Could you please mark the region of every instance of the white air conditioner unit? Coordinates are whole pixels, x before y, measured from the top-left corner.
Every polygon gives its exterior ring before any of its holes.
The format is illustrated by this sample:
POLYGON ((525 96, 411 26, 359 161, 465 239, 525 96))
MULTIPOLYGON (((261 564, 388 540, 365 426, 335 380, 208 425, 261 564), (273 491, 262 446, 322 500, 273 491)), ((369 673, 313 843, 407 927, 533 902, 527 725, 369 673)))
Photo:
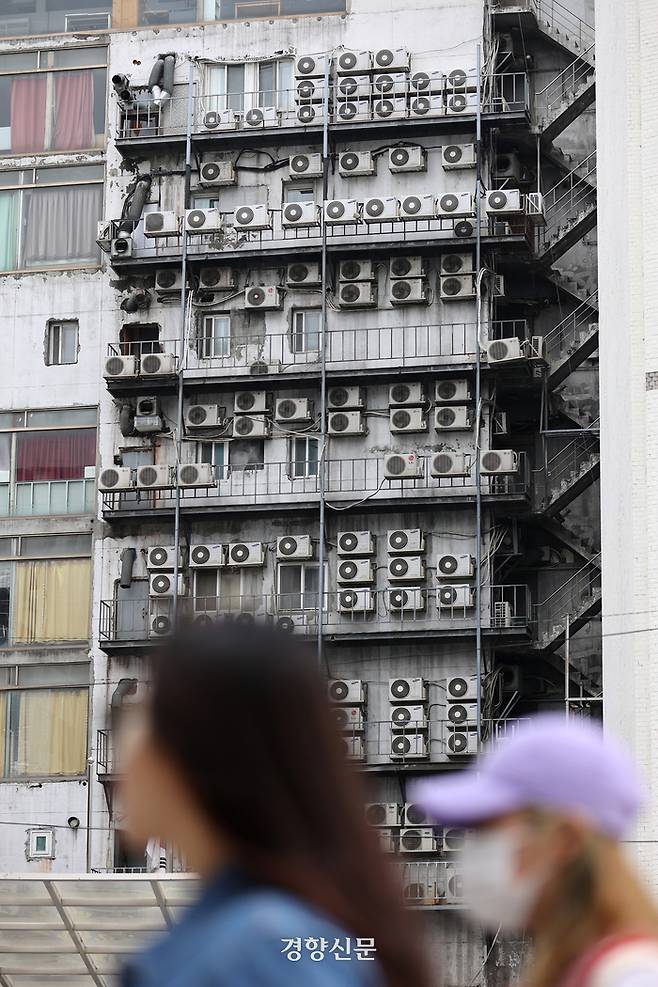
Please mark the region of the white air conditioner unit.
POLYGON ((408 49, 402 47, 394 49, 384 48, 375 51, 372 56, 372 65, 374 70, 381 70, 389 72, 406 72, 409 70, 411 57, 408 49))
POLYGON ((185 211, 185 227, 188 233, 198 233, 215 232, 220 230, 222 224, 221 217, 219 210, 215 208, 207 209, 190 209, 185 211))
POLYGON ((365 389, 358 386, 334 386, 329 389, 327 397, 327 404, 329 409, 360 409, 366 407, 366 394, 365 389))
POLYGON ((298 57, 295 66, 295 75, 298 77, 324 77, 331 68, 331 56, 326 54, 322 55, 303 55, 298 57))
POLYGON ((234 210, 232 220, 232 224, 236 229, 245 230, 260 231, 270 229, 272 225, 272 216, 270 211, 266 205, 262 204, 255 205, 243 205, 234 210))
POLYGON ((188 464, 179 464, 177 472, 178 482, 181 488, 210 488, 216 486, 216 479, 215 470, 212 465, 205 463, 192 463, 188 464))
POLYGON ((149 583, 149 595, 152 597, 173 597, 174 595, 181 596, 185 595, 185 578, 180 574, 178 575, 177 588, 177 593, 175 589, 176 584, 173 578, 173 574, 163 572, 159 572, 150 576, 149 583))
POLYGON ((405 279, 424 278, 426 270, 424 259, 419 256, 400 256, 396 257, 392 257, 389 262, 389 276, 393 279, 405 279))
POLYGON ((344 50, 335 57, 336 71, 339 76, 347 74, 352 75, 362 73, 366 73, 371 70, 372 54, 370 51, 360 51, 344 50))
POLYGON ((409 105, 409 114, 412 119, 417 118, 429 118, 443 116, 445 115, 445 107, 442 95, 412 95, 409 105))
POLYGON ((111 260, 116 260, 127 259, 133 257, 134 251, 134 242, 131 235, 121 235, 112 239, 110 245, 110 256, 111 260))
POLYGON ((366 100, 370 98, 372 94, 372 81, 370 76, 366 75, 346 75, 338 78, 335 86, 337 97, 340 101, 355 101, 366 100))
POLYGON ((171 236, 177 236, 179 233, 179 217, 172 211, 167 212, 150 212, 144 214, 143 225, 144 236, 149 238, 171 236))
POLYGON ((474 559, 468 554, 445 554, 438 557, 436 575, 438 580, 451 579, 468 579, 473 578, 474 572, 474 559))
POLYGON ((477 93, 469 93, 457 92, 455 93, 446 93, 445 102, 445 112, 447 116, 468 115, 475 115, 478 110, 478 98, 477 93))
POLYGON ((410 554, 421 553, 425 551, 425 537, 422 529, 396 529, 387 531, 387 549, 389 553, 406 554, 410 554))
POLYGON ((149 605, 149 614, 148 639, 154 639, 161 638, 171 635, 173 628, 173 624, 171 616, 165 612, 159 612, 163 605, 162 598, 150 598, 149 605))
POLYGON ((417 677, 413 678, 397 678, 389 679, 389 701, 393 703, 414 704, 425 703, 427 698, 427 682, 422 678, 417 677))
POLYGON ((472 396, 470 382, 466 379, 447 379, 435 381, 435 400, 437 404, 452 403, 464 403, 470 401, 472 396))
POLYGON ((405 731, 418 732, 427 729, 427 717, 426 708, 422 705, 398 705, 390 707, 390 724, 393 731, 405 731))
POLYGON ((301 79, 297 82, 296 91, 296 103, 302 103, 314 102, 317 103, 324 103, 326 92, 324 78, 310 77, 301 79))
POLYGON ((128 356, 112 355, 105 359, 104 374, 104 378, 137 377, 137 358, 134 356, 128 356))
POLYGON ((365 759, 365 746, 363 736, 358 735, 356 736, 342 737, 343 741, 345 756, 350 760, 357 760, 361 761, 365 759))
POLYGON ((299 261, 288 265, 286 275, 286 284, 290 287, 304 287, 321 285, 322 281, 321 269, 318 262, 299 261))
POLYGON ((369 613, 375 611, 375 595, 371 589, 362 589, 347 589, 339 591, 338 596, 338 612, 343 613, 369 613))
POLYGON ((400 204, 398 198, 394 196, 387 197, 376 197, 365 200, 363 207, 363 218, 366 223, 385 222, 393 222, 399 220, 399 208, 400 204))
POLYGON ((518 189, 502 189, 487 192, 485 196, 485 210, 488 215, 507 215, 522 213, 521 195, 518 189))
POLYGON ((333 436, 345 436, 362 435, 366 434, 367 430, 364 416, 362 411, 354 410, 340 411, 331 412, 328 417, 328 433, 333 436))
POLYGON ((290 634, 294 633, 298 630, 302 633, 307 632, 308 628, 317 626, 317 613, 310 611, 306 613, 283 614, 278 617, 275 624, 276 629, 281 632, 290 634))
POLYGON ((545 338, 542 336, 532 336, 529 343, 526 346, 526 354, 529 359, 546 359, 546 347, 545 338))
POLYGON ((437 593, 437 605, 440 610, 443 609, 458 611, 473 608, 475 600, 475 592, 474 588, 468 585, 457 585, 452 584, 440 586, 437 593))
POLYGON ((531 192, 526 194, 526 213, 531 223, 536 226, 542 226, 546 224, 545 203, 543 195, 538 192, 531 192))
POLYGON ((433 93, 442 93, 444 86, 444 78, 442 73, 436 69, 430 72, 420 71, 411 74, 409 81, 409 88, 411 94, 427 95, 433 93))
POLYGON ((400 203, 400 218, 407 220, 424 220, 436 218, 436 203, 435 196, 431 194, 424 194, 422 195, 412 195, 404 197, 400 203))
POLYGON ((406 480, 419 479, 424 476, 424 460, 415 453, 394 453, 384 457, 384 478, 390 480, 406 480))
POLYGON ((474 274, 457 276, 451 275, 442 275, 440 278, 440 298, 444 301, 454 301, 469 300, 476 297, 476 278, 474 274))
POLYGON ((400 806, 396 803, 386 803, 379 802, 367 804, 365 811, 366 821, 370 826, 377 827, 397 827, 400 823, 400 806))
POLYGON ((427 419, 424 408, 391 408, 389 414, 389 426, 391 433, 419 432, 423 432, 427 431, 427 419))
POLYGON ((374 282, 352 282, 339 285, 338 298, 338 304, 340 308, 376 308, 378 303, 377 290, 377 284, 374 282))
POLYGON ((325 223, 332 225, 336 225, 358 223, 361 221, 361 203, 353 199, 347 200, 331 200, 324 203, 324 217, 325 223))
POLYGON ((338 276, 340 281, 365 281, 374 279, 374 268, 372 260, 359 259, 340 260, 338 276))
POLYGON ((150 377, 161 376, 171 376, 176 373, 177 365, 177 360, 175 354, 165 353, 149 353, 142 356, 140 362, 140 376, 146 376, 150 377))
POLYGON ((282 211, 282 226, 285 228, 296 228, 320 226, 320 207, 316 204, 312 202, 296 202, 284 204, 282 211))
MULTIPOLYGON (((444 852, 449 853, 461 852, 463 850, 465 841, 465 829, 456 827, 444 828, 442 832, 443 846, 444 852)), ((448 873, 452 873, 452 867, 448 867, 448 873)))
POLYGON ((454 728, 462 730, 467 730, 477 727, 477 707, 471 702, 464 703, 454 702, 448 702, 447 707, 447 716, 449 728, 454 728))
POLYGON ((476 153, 474 144, 450 144, 442 146, 442 167, 446 170, 469 169, 476 167, 476 153))
POLYGON ((310 535, 299 535, 291 536, 287 535, 278 538, 276 545, 276 558, 282 560, 308 560, 313 558, 313 547, 312 540, 310 535))
POLYGON ((388 163, 390 171, 394 173, 413 172, 422 172, 427 170, 427 153, 424 147, 418 146, 401 146, 388 149, 388 163))
POLYGON ((371 102, 367 99, 341 100, 336 107, 335 114, 337 122, 351 123, 354 122, 364 122, 371 119, 371 102))
POLYGON ((436 454, 432 458, 430 471, 432 476, 436 478, 453 476, 460 477, 465 477, 470 476, 471 470, 470 458, 464 453, 452 452, 441 452, 436 454))
POLYGON ((113 222, 102 220, 97 222, 97 229, 96 242, 102 250, 107 251, 110 247, 112 239, 112 232, 113 222))
POLYGON ((434 416, 434 427, 437 432, 441 432, 449 430, 467 431, 472 429, 473 425, 473 418, 470 406, 458 405, 454 406, 443 406, 435 409, 434 416))
POLYGON ((373 104, 372 111, 374 120, 405 119, 408 114, 408 107, 406 97, 402 96, 377 99, 373 104))
POLYGON ((298 107, 296 116, 299 123, 303 125, 310 125, 320 118, 321 107, 311 104, 307 104, 298 107))
POLYGON ((218 291, 235 289, 236 283, 235 271, 229 267, 205 266, 200 268, 199 273, 199 284, 200 288, 218 291))
POLYGON ((246 438, 250 439, 259 438, 264 438, 270 436, 270 420, 263 415, 236 415, 233 420, 232 434, 233 438, 246 438))
POLYGON ((392 280, 389 285, 388 299, 391 305, 398 306, 416 304, 428 304, 430 300, 426 282, 421 278, 411 279, 400 279, 392 280))
POLYGON ((197 404, 189 406, 185 414, 184 424, 187 431, 189 432, 211 428, 216 429, 222 426, 222 419, 220 415, 220 407, 217 405, 201 405, 197 404))
POLYGON ((327 688, 329 701, 333 704, 342 704, 353 705, 365 703, 366 699, 366 692, 363 680, 329 680, 327 688))
POLYGON ((438 197, 436 210, 439 217, 460 218, 467 218, 475 214, 473 198, 472 193, 443 193, 438 197))
POLYGON ((237 184, 237 174, 233 160, 213 161, 202 162, 199 172, 199 184, 206 187, 228 186, 237 184))
POLYGON ((237 129, 240 119, 240 114, 231 109, 227 109, 222 111, 209 111, 204 114, 203 121, 203 128, 208 131, 237 129))
MULTIPOLYGON (((176 551, 174 546, 157 546, 147 549, 146 568, 150 571, 161 570, 166 571, 168 570, 173 571, 175 568, 176 551)), ((179 567, 182 567, 182 553, 179 548, 179 567)))
POLYGON ((462 676, 456 676, 447 680, 446 689, 446 697, 449 702, 475 702, 477 699, 477 684, 476 679, 473 675, 467 678, 462 676))
POLYGON ((524 354, 521 341, 516 337, 510 337, 501 339, 489 341, 486 345, 486 352, 488 363, 501 363, 513 361, 517 361, 524 358, 524 354))
POLYGON ((436 839, 432 828, 405 828, 400 831, 400 841, 399 848, 401 853, 431 853, 436 852, 436 839))
POLYGON ((418 582, 424 580, 425 576, 425 564, 424 559, 420 556, 410 556, 396 556, 389 559, 388 566, 388 577, 391 582, 418 582))
POLYGON ((321 153, 311 153, 307 154, 296 154, 289 157, 289 168, 291 176, 302 178, 321 178, 323 174, 323 162, 321 153))
POLYGON ((339 155, 338 167, 339 173, 344 177, 369 176, 375 175, 376 171, 376 164, 372 152, 368 151, 361 152, 351 151, 346 151, 339 155))
POLYGON ((155 278, 155 285, 156 291, 160 294, 172 292, 171 293, 180 294, 182 283, 180 270, 172 268, 163 268, 156 271, 155 278))
MULTIPOLYGON (((456 730, 449 734, 446 743, 446 753, 449 758, 456 757, 460 757, 477 754, 479 750, 479 746, 477 732, 471 731, 466 731, 456 730)), ((459 896, 450 892, 446 900, 459 900, 459 896)), ((450 890, 450 880, 449 879, 448 886, 450 890)))
POLYGON ((362 707, 336 706, 331 710, 332 718, 337 729, 342 732, 354 733, 363 731, 365 724, 362 707))
POLYGON ((165 489, 172 486, 172 467, 168 465, 144 465, 137 468, 136 479, 136 485, 138 489, 165 489))
POLYGON ((274 417, 277 422, 288 423, 293 423, 308 422, 313 420, 314 416, 313 402, 306 398, 284 398, 276 400, 274 417))
POLYGON ((508 628, 513 626, 514 620, 514 615, 511 603, 507 601, 497 601, 492 604, 491 623, 492 628, 508 628))
POLYGON ((280 310, 283 306, 283 294, 281 288, 277 285, 255 285, 248 287, 245 291, 245 309, 276 310, 280 310))
POLYGON ((370 531, 362 532, 347 531, 339 533, 337 537, 337 553, 341 556, 362 556, 373 555, 375 551, 375 540, 373 535, 370 531))
POLYGON ((401 824, 407 827, 430 826, 433 824, 432 818, 424 808, 417 803, 410 802, 404 805, 402 812, 402 817, 401 824))
POLYGON ((388 399, 389 406, 395 407, 412 405, 424 405, 426 401, 425 393, 423 384, 419 382, 414 382, 410 383, 399 383, 389 386, 388 399))
POLYGON ((518 473, 519 464, 518 455, 514 450, 489 450, 481 452, 480 457, 480 470, 483 475, 512 475, 518 473))
POLYGON ((279 112, 277 108, 273 106, 267 107, 253 107, 245 112, 243 118, 243 126, 252 129, 268 127, 276 127, 279 123, 279 112))
POLYGON ((441 275, 461 276, 467 274, 474 274, 474 259, 472 253, 463 253, 451 252, 440 255, 440 271, 441 275))
POLYGON ((388 609, 393 612, 422 613, 426 607, 426 599, 424 590, 420 588, 413 588, 400 586, 394 589, 388 589, 386 594, 388 609))
POLYGON ((268 395, 266 391, 262 390, 255 391, 244 391, 236 392, 234 399, 234 412, 243 414, 252 413, 260 414, 268 411, 268 395))
POLYGON ((350 558, 348 559, 340 559, 337 568, 337 581, 342 584, 369 584, 375 582, 375 571, 373 563, 370 559, 362 559, 350 558))
POLYGON ((227 545, 227 565, 244 567, 251 566, 262 566, 265 562, 265 551, 263 543, 259 542, 255 543, 243 543, 239 542, 227 545))
POLYGON ((225 564, 225 549, 224 545, 218 544, 213 545, 201 544, 190 546, 189 561, 190 568, 222 568, 225 564))
POLYGON ((402 733, 391 737, 390 755, 389 756, 391 760, 402 760, 400 761, 423 759, 429 757, 426 734, 402 733))
POLYGON ((372 84, 375 94, 386 99, 392 99, 396 97, 406 97, 409 90, 409 78, 407 74, 403 72, 391 71, 374 75, 372 84))
POLYGON ((128 467, 122 467, 112 466, 100 470, 99 475, 98 484, 100 492, 111 492, 130 489, 134 486, 132 469, 128 467))

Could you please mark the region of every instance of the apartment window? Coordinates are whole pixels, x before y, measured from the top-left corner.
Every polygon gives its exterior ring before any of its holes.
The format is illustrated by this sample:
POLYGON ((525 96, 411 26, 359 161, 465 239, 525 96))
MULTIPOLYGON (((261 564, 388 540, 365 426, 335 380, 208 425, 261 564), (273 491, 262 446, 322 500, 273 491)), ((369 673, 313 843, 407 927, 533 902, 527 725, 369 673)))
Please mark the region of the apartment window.
POLYGON ((285 187, 285 200, 287 203, 296 202, 315 202, 315 186, 311 183, 304 184, 288 183, 285 187))
POLYGON ((302 14, 316 14, 346 11, 346 0, 217 0, 218 17, 222 19, 247 19, 252 18, 286 16, 302 14))
POLYGON ((183 23, 191 23, 199 21, 197 0, 140 0, 139 9, 139 25, 161 25, 183 23))
POLYGON ((222 111, 228 109, 242 111, 245 107, 245 64, 211 64, 206 67, 206 91, 208 95, 204 101, 204 109, 209 110, 222 111))
POLYGON ((201 320, 199 344, 199 357, 206 359, 221 357, 226 357, 230 355, 230 334, 231 324, 229 314, 205 314, 201 320))
POLYGON ((163 348, 160 341, 161 327, 157 324, 136 323, 132 324, 123 324, 119 335, 121 355, 133 355, 137 356, 163 352, 163 348))
POLYGON ((45 829, 28 830, 27 854, 27 859, 33 859, 54 858, 54 834, 53 830, 45 829))
POLYGON ((0 37, 4 38, 9 37, 87 31, 101 31, 111 26, 111 16, 112 4, 111 0, 68 0, 62 3, 52 4, 37 3, 33 0, 13 0, 13 2, 4 4, 0 16, 0 37))
POLYGON ((6 690, 0 693, 0 763, 2 767, 2 777, 6 779, 55 776, 79 776, 85 774, 86 767, 88 688, 54 688, 43 689, 6 690))
POLYGON ((319 567, 317 563, 305 562, 307 563, 283 563, 278 565, 278 606, 280 610, 287 611, 309 610, 318 608, 319 577, 319 567))
POLYGON ((222 613, 239 611, 245 609, 245 601, 242 593, 241 572, 229 572, 218 569, 196 569, 194 580, 194 610, 197 615, 205 614, 214 617, 222 613))
POLYGON ((301 354, 318 351, 320 346, 321 318, 321 309, 311 309, 309 310, 296 310, 292 313, 291 336, 291 349, 294 354, 301 354))
POLYGON ((291 60, 278 60, 274 61, 262 62, 258 64, 258 106, 266 107, 274 106, 280 109, 289 109, 293 107, 293 64, 291 60))
POLYGON ((55 267, 73 267, 98 266, 99 252, 96 242, 97 223, 101 215, 104 166, 83 166, 39 168, 3 174, 6 181, 0 189, 0 271, 33 270, 55 267))
POLYGON ((293 90, 293 61, 289 59, 278 59, 261 62, 235 64, 223 63, 211 63, 206 66, 205 85, 204 110, 222 111, 228 109, 241 112, 257 107, 268 107, 273 106, 280 110, 292 109, 294 105, 293 90))
POLYGON ((298 437, 290 440, 290 456, 289 473, 292 479, 314 477, 318 476, 319 446, 318 438, 312 437, 298 437))
POLYGON ((234 470, 260 470, 264 468, 265 454, 265 443, 263 439, 255 440, 239 439, 231 441, 231 468, 234 470))
POLYGON ((75 364, 78 360, 78 350, 79 328, 77 320, 67 320, 61 321, 49 320, 47 327, 46 362, 48 366, 75 364))
POLYGON ((199 443, 199 450, 200 462, 210 464, 215 467, 217 479, 219 480, 228 478, 229 472, 229 455, 230 443, 226 441, 221 441, 217 442, 205 442, 199 443))

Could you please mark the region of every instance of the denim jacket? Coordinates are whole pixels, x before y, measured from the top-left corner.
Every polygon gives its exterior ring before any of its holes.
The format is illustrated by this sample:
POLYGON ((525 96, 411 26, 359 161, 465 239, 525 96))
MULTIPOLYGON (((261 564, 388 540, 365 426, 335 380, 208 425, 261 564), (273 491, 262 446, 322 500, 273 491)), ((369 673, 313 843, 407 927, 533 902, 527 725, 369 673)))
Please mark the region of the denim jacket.
POLYGON ((332 920, 283 890, 253 884, 237 870, 227 869, 185 914, 181 922, 147 951, 131 959, 121 977, 121 987, 303 987, 385 987, 377 958, 366 959, 364 946, 332 920))

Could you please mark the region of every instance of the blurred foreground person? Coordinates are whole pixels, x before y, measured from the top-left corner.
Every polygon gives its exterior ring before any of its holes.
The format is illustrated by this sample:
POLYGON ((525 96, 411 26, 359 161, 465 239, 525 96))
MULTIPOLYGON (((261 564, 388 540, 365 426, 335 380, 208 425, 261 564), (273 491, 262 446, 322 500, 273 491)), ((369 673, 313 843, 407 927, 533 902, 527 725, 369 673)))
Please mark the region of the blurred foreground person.
POLYGON ((491 932, 520 933, 526 928, 534 940, 534 949, 525 977, 520 978, 524 987, 655 987, 658 983, 658 913, 625 857, 619 842, 633 821, 640 803, 640 789, 630 758, 594 724, 553 714, 540 716, 520 727, 517 733, 483 755, 473 767, 457 776, 428 779, 418 782, 412 795, 440 824, 469 827, 462 858, 464 895, 475 919, 491 932))
POLYGON ((202 880, 202 895, 168 936, 130 963, 121 982, 126 987, 209 987, 424 987, 428 982, 415 937, 415 924, 366 824, 359 781, 345 762, 326 698, 326 687, 316 670, 314 656, 293 639, 259 626, 238 626, 227 623, 180 634, 154 659, 150 698, 141 724, 125 743, 122 800, 129 837, 142 847, 151 836, 173 845, 202 880))

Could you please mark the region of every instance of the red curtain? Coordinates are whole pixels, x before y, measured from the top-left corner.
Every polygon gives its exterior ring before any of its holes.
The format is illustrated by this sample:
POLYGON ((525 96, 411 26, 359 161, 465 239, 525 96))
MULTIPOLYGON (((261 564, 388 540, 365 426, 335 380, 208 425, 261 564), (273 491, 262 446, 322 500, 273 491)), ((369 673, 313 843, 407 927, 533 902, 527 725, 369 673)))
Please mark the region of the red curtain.
POLYGON ((44 150, 46 110, 46 75, 19 77, 13 80, 11 88, 11 150, 15 152, 36 152, 44 150))
POLYGON ((58 150, 93 148, 95 144, 95 136, 93 114, 93 74, 90 70, 83 72, 60 72, 55 74, 55 107, 54 130, 52 148, 58 150))
POLYGON ((80 429, 57 432, 28 432, 17 435, 17 456, 16 479, 17 483, 50 480, 79 479, 84 477, 84 467, 95 465, 96 453, 96 429, 80 429))

